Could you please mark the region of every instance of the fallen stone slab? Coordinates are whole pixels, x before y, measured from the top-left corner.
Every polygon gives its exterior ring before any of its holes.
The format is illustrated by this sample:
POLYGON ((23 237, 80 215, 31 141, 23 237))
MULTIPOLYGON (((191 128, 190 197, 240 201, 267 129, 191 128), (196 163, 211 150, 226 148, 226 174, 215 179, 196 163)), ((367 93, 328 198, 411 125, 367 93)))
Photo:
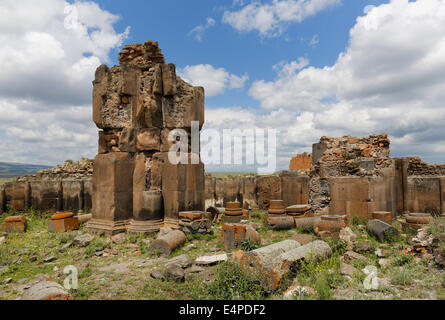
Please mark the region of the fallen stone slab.
POLYGON ((204 265, 202 266, 212 265, 229 260, 227 254, 218 254, 220 255, 204 256, 199 257, 195 260, 195 264, 198 265, 204 265))
POLYGON ((344 255, 345 261, 350 262, 348 261, 355 260, 364 260, 368 259, 364 256, 353 251, 346 251, 344 255))
POLYGON ((177 265, 184 269, 189 267, 192 265, 192 261, 188 255, 184 254, 170 259, 164 265, 168 267, 172 265, 177 265))
POLYGON ((154 251, 159 250, 161 254, 168 256, 174 250, 186 242, 186 236, 184 232, 178 230, 174 230, 165 234, 161 236, 161 235, 150 245, 149 250, 154 251))
POLYGON ((371 242, 365 241, 366 242, 355 243, 353 247, 354 251, 359 252, 370 252, 373 248, 373 246, 371 242))
POLYGON ((124 233, 120 233, 115 235, 111 237, 112 241, 112 242, 119 245, 125 243, 126 239, 126 234, 124 233))
POLYGON ((340 274, 352 277, 355 273, 359 272, 359 270, 354 267, 350 265, 345 263, 341 263, 340 268, 340 274))
POLYGON ((300 247, 301 245, 300 243, 294 240, 289 239, 260 248, 249 252, 245 252, 241 258, 241 265, 246 266, 254 267, 260 269, 265 265, 270 263, 277 257, 287 251, 300 247))
POLYGON ((269 264, 264 266, 263 270, 263 274, 266 274, 266 278, 273 287, 276 288, 280 287, 281 280, 285 275, 291 273, 292 275, 296 274, 303 262, 318 261, 328 258, 332 255, 332 250, 328 244, 320 239, 307 244, 285 252, 277 257, 269 264))
POLYGON ((377 248, 375 251, 375 255, 380 258, 385 258, 389 256, 390 254, 391 256, 391 252, 390 250, 386 250, 381 248, 377 248))
POLYGON ((95 237, 89 234, 84 234, 74 238, 73 243, 73 245, 77 246, 84 247, 88 246, 94 238, 95 237))
POLYGON ((306 234, 294 234, 290 239, 298 242, 302 245, 308 244, 314 240, 312 235, 306 234))
POLYGON ((182 267, 177 264, 171 264, 167 269, 166 274, 168 279, 172 281, 179 282, 183 282, 185 278, 185 273, 182 267))
POLYGON ((152 271, 150 275, 153 279, 160 280, 164 280, 165 277, 164 277, 163 273, 157 270, 153 271, 152 271))
POLYGON ((367 225, 367 231, 371 234, 375 236, 378 240, 382 242, 386 240, 390 235, 395 236, 399 236, 399 234, 398 230, 391 225, 388 224, 382 221, 375 219, 374 220, 370 220, 367 225))
POLYGON ((36 284, 32 285, 29 289, 25 290, 20 300, 73 300, 72 296, 60 285, 58 283, 46 281, 43 281, 36 284))

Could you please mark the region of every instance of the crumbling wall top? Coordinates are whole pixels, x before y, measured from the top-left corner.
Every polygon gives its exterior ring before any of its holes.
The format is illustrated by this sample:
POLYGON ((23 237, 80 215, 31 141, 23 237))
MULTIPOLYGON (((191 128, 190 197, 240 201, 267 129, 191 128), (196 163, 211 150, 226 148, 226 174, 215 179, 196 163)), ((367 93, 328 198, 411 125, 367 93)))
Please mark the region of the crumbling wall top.
POLYGON ((149 67, 156 64, 165 64, 165 58, 163 54, 156 41, 147 41, 143 44, 130 44, 125 46, 119 54, 118 58, 121 65, 131 65, 143 68, 145 67, 149 67))
POLYGON ((390 156, 390 140, 385 132, 380 134, 373 134, 367 137, 353 137, 348 135, 338 138, 327 137, 325 136, 321 138, 317 148, 322 151, 314 160, 314 165, 312 169, 313 173, 320 174, 320 170, 324 171, 320 175, 327 176, 343 176, 354 175, 365 176, 378 175, 381 169, 391 166, 392 162, 390 156))

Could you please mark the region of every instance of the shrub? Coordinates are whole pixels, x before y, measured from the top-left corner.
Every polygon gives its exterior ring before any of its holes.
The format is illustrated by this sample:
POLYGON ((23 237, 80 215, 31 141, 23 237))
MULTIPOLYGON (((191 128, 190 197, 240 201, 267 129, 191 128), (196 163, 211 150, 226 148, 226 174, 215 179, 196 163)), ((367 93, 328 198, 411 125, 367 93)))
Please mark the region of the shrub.
POLYGON ((243 271, 238 263, 233 261, 227 261, 218 266, 216 279, 209 284, 209 292, 213 299, 222 300, 257 300, 264 299, 267 295, 267 293, 262 284, 263 284, 258 273, 254 272, 250 272, 248 273, 243 271))
POLYGON ((394 256, 394 265, 398 266, 402 266, 404 265, 412 262, 414 257, 410 255, 406 256, 408 255, 400 254, 398 254, 394 256))
POLYGON ((241 250, 246 251, 246 252, 254 250, 258 248, 257 244, 250 239, 246 239, 242 241, 241 246, 241 250))

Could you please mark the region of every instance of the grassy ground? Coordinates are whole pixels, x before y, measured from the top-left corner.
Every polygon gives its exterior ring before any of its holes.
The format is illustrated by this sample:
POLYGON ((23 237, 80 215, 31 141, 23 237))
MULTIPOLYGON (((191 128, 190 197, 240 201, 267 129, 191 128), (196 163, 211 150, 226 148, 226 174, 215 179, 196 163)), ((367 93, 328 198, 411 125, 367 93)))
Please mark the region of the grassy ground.
MULTIPOLYGON (((7 235, 6 242, 0 245, 0 299, 17 299, 28 283, 41 279, 50 279, 62 283, 66 276, 63 271, 66 266, 73 265, 79 269, 79 289, 71 291, 75 299, 273 299, 281 299, 284 288, 272 293, 265 290, 258 274, 244 274, 237 263, 229 261, 218 266, 205 267, 203 272, 189 277, 182 283, 177 283, 152 279, 150 275, 153 270, 163 271, 166 258, 153 255, 146 249, 155 236, 135 235, 127 235, 126 242, 120 245, 114 244, 105 236, 95 235, 91 244, 84 248, 73 246, 67 246, 76 236, 85 232, 82 225, 80 230, 62 234, 55 234, 47 231, 47 222, 51 214, 31 211, 26 213, 29 222, 28 233, 17 235, 7 235), (54 257, 53 261, 44 261, 50 257, 54 257)), ((339 269, 347 245, 340 241, 329 241, 334 253, 331 258, 320 263, 311 263, 303 265, 294 282, 315 289, 315 294, 299 297, 306 299, 445 299, 445 280, 443 271, 436 268, 433 262, 428 259, 417 260, 413 257, 407 257, 399 252, 409 247, 408 241, 409 235, 404 235, 392 243, 380 244, 365 232, 363 225, 355 223, 351 227, 359 236, 358 241, 370 241, 375 249, 384 246, 390 253, 391 266, 378 268, 378 277, 384 280, 378 291, 365 291, 363 283, 366 274, 360 273, 350 279, 341 275, 339 269)), ((186 253, 193 259, 204 254, 215 253, 224 251, 219 239, 220 225, 215 225, 213 235, 189 235, 186 244, 174 252, 171 257, 186 253)), ((298 230, 284 231, 273 231, 264 226, 263 221, 266 213, 259 211, 253 211, 251 219, 259 225, 264 245, 287 239, 298 230)), ((378 266, 376 254, 372 250, 365 254, 367 261, 350 262, 355 268, 362 269, 368 265, 378 266)), ((0 224, 6 216, 17 214, 12 211, 0 218, 0 224)))
POLYGON ((13 178, 1 178, 0 176, 0 186, 5 183, 9 182, 13 180, 13 178))

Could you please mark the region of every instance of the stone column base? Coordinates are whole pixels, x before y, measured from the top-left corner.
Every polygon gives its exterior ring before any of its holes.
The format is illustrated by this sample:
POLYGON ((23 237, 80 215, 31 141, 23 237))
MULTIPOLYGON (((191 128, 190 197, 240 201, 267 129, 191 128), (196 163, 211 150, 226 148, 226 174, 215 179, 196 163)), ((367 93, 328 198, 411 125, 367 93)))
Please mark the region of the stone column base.
POLYGON ((144 233, 146 234, 158 232, 163 225, 164 223, 163 219, 157 220, 137 221, 132 219, 130 222, 128 229, 128 232, 135 233, 144 233))
POLYGON ((171 218, 164 218, 164 226, 169 227, 173 229, 180 229, 181 227, 179 225, 179 219, 171 218))
POLYGON ((87 223, 86 228, 92 232, 99 232, 104 231, 106 236, 112 236, 116 234, 122 233, 127 231, 128 222, 130 222, 128 220, 122 221, 112 221, 95 219, 93 218, 87 223))

